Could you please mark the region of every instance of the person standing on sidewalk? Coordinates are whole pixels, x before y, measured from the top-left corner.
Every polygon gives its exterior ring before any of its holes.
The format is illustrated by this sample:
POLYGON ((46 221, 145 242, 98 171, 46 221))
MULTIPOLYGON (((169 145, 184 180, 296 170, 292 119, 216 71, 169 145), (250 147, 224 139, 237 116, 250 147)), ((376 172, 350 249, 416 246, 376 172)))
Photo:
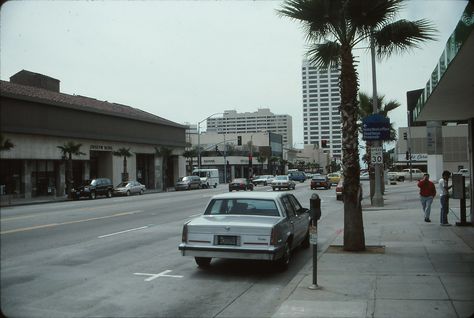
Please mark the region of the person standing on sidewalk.
POLYGON ((430 218, 431 206, 433 200, 436 195, 436 189, 433 183, 429 179, 429 174, 425 173, 423 177, 423 179, 418 182, 418 186, 420 189, 420 199, 422 206, 422 207, 424 214, 424 221, 427 222, 431 222, 430 218))
POLYGON ((449 209, 449 189, 453 186, 448 186, 448 182, 451 174, 449 171, 445 170, 442 174, 442 178, 439 180, 440 200, 441 206, 440 221, 441 225, 445 226, 449 226, 448 219, 447 217, 449 209))

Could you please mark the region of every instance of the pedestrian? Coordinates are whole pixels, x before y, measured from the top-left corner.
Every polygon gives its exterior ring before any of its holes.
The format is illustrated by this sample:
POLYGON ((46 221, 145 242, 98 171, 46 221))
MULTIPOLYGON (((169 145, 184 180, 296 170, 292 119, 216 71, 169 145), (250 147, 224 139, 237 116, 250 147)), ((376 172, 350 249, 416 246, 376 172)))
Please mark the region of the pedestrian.
POLYGON ((433 200, 436 195, 436 189, 434 183, 429 180, 429 174, 425 173, 422 179, 418 182, 418 186, 420 189, 420 199, 422 206, 422 207, 424 214, 424 221, 427 222, 431 222, 430 218, 431 206, 433 200))
POLYGON ((448 216, 449 206, 449 189, 453 186, 449 186, 448 183, 451 173, 446 170, 442 172, 442 177, 439 181, 440 199, 441 206, 440 221, 441 225, 445 226, 449 226, 448 219, 447 214, 448 216))

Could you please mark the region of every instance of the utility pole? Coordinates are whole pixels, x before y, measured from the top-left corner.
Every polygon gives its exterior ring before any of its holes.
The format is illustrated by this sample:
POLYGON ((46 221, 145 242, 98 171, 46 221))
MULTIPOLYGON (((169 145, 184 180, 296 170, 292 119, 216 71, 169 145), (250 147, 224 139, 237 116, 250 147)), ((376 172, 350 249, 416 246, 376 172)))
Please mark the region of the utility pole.
MULTIPOLYGON (((375 172, 375 187, 374 196, 372 201, 372 205, 375 206, 380 207, 384 206, 381 184, 381 166, 378 162, 374 164, 375 172)), ((373 113, 376 114, 379 112, 378 103, 377 91, 376 76, 375 51, 375 45, 373 36, 372 32, 371 43, 371 47, 372 69, 373 91, 373 113)), ((373 142, 374 146, 381 146, 382 142, 380 140, 373 142)))

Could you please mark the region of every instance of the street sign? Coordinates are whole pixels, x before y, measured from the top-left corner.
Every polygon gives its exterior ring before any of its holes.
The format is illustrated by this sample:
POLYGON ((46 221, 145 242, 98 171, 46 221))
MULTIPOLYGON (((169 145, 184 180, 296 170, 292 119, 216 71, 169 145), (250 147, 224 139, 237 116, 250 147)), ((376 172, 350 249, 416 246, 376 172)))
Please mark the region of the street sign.
POLYGON ((379 140, 390 140, 390 120, 387 118, 379 114, 374 114, 363 118, 362 124, 363 132, 363 140, 372 140, 370 141, 379 140))
POLYGON ((383 163, 383 151, 382 147, 371 147, 371 157, 370 159, 372 164, 379 164, 383 163))

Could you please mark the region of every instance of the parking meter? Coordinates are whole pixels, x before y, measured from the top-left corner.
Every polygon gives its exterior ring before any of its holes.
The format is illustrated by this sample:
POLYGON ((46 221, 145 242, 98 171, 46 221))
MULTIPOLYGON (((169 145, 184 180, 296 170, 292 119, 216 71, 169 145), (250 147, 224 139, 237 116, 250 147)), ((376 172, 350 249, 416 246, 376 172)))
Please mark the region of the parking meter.
POLYGON ((310 199, 310 210, 309 212, 312 219, 312 220, 316 221, 320 219, 321 217, 321 200, 318 194, 312 194, 311 198, 310 199))

